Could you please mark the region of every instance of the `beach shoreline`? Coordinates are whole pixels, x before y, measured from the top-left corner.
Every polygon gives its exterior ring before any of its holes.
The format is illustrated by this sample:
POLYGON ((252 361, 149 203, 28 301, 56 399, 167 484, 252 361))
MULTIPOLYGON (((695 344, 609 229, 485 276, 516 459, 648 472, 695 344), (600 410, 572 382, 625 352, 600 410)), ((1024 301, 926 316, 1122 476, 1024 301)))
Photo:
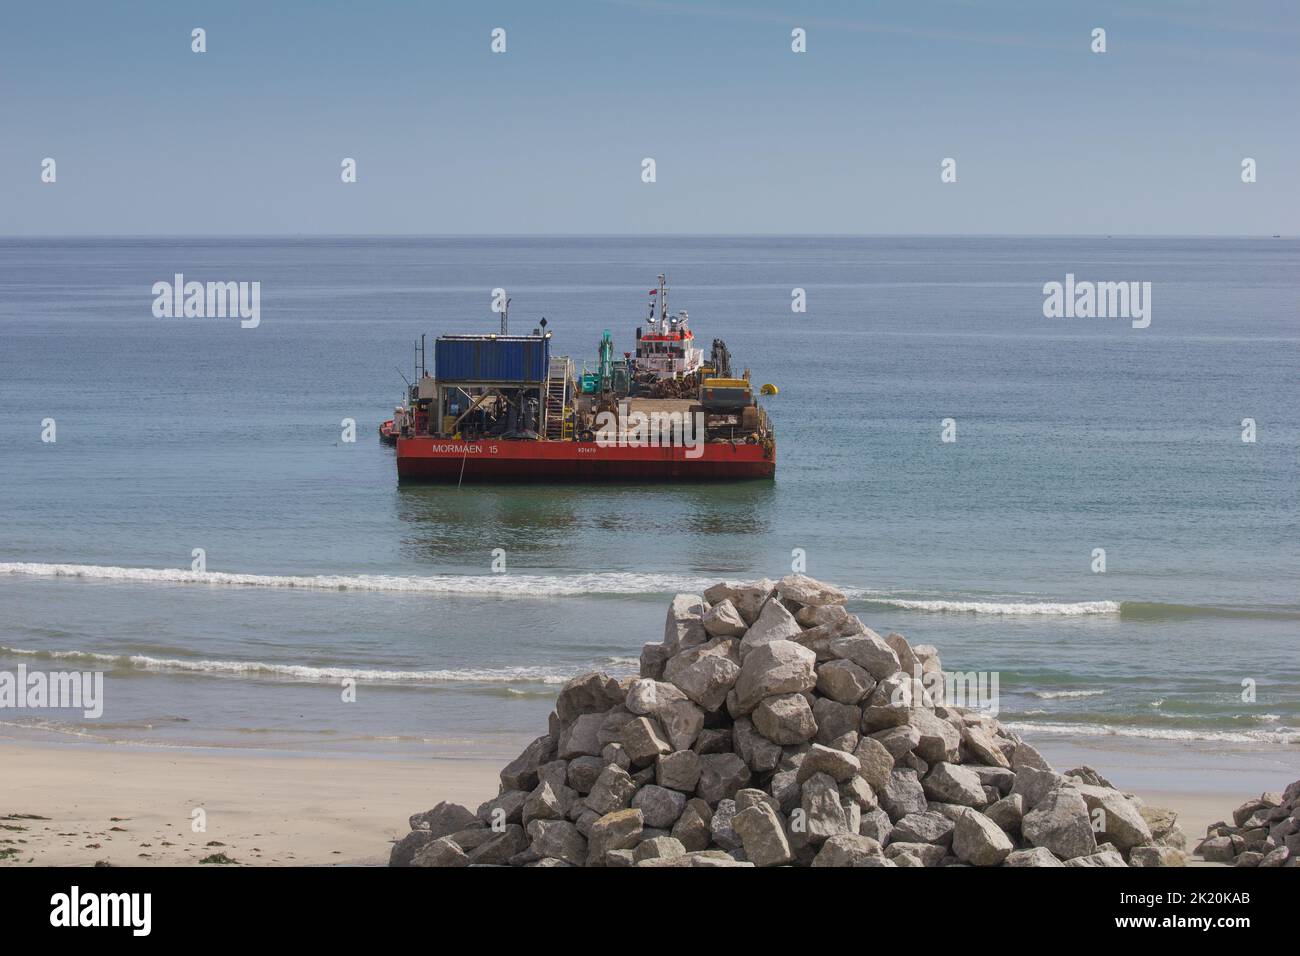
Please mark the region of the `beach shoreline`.
MULTIPOLYGON (((247 749, 185 748, 0 740, 0 763, 5 769, 5 785, 0 794, 1 839, 0 850, 15 850, 0 865, 88 866, 103 861, 115 865, 190 866, 219 853, 239 864, 283 866, 386 865, 391 842, 407 834, 410 814, 448 800, 474 809, 497 794, 500 768, 513 756, 493 746, 474 757, 328 755, 247 749), (204 811, 206 830, 195 831, 191 819, 197 809, 204 811)), ((1280 789, 1297 775, 1288 771, 1217 774, 1191 786, 1184 777, 1166 772, 1144 752, 1105 750, 1051 739, 1036 742, 1060 771, 1088 763, 1122 790, 1135 793, 1149 805, 1174 809, 1192 849, 1210 823, 1230 817, 1233 807, 1264 789, 1280 789)), ((1171 751, 1167 764, 1176 767, 1186 758, 1171 751)))

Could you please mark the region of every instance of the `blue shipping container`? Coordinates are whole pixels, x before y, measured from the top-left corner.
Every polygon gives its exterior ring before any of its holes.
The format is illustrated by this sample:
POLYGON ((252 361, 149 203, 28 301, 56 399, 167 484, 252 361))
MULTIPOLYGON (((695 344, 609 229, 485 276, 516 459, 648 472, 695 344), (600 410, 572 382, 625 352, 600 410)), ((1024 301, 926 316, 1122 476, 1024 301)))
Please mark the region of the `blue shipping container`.
POLYGON ((435 375, 440 382, 510 382, 533 383, 545 381, 548 373, 550 338, 545 336, 454 335, 439 337, 435 342, 435 375))

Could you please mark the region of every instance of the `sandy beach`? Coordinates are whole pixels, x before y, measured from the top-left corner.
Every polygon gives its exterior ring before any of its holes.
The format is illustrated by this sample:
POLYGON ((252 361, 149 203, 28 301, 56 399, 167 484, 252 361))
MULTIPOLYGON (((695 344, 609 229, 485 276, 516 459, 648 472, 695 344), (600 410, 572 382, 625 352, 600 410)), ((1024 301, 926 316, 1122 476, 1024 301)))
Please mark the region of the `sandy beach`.
POLYGON ((368 759, 300 756, 242 751, 236 754, 137 748, 3 743, 0 748, 3 783, 0 787, 0 854, 15 849, 0 865, 91 865, 102 860, 117 865, 195 865, 218 853, 242 865, 362 865, 387 863, 389 840, 406 833, 409 814, 447 799, 474 807, 495 793, 499 760, 368 759), (192 830, 191 814, 198 807, 206 813, 206 833, 192 830))
MULTIPOLYGON (((251 751, 226 752, 0 742, 5 785, 0 790, 0 851, 15 849, 0 865, 88 866, 104 860, 115 865, 196 865, 218 853, 240 865, 385 865, 390 841, 406 833, 409 814, 447 799, 474 808, 496 793, 501 759, 322 757, 251 751), (190 816, 197 807, 206 811, 206 832, 193 831, 190 816)), ((1134 791, 1148 803, 1176 809, 1191 846, 1209 823, 1223 818, 1249 794, 1141 789, 1134 791)))

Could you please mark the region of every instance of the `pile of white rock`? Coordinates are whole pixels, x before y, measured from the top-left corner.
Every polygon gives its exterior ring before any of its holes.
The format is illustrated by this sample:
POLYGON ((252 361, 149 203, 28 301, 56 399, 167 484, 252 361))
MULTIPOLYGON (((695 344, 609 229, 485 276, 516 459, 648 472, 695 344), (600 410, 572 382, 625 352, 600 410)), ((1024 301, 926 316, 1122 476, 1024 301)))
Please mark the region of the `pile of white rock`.
POLYGON ((668 611, 664 641, 643 647, 639 677, 620 680, 595 672, 573 679, 559 693, 548 731, 500 772, 500 792, 475 811, 447 802, 410 818, 411 832, 393 846, 390 865, 659 866, 1153 866, 1185 864, 1185 839, 1172 811, 1145 807, 1086 767, 1057 774, 1037 751, 984 712, 946 704, 939 655, 931 645, 912 646, 898 633, 880 637, 847 611, 843 592, 801 574, 774 581, 719 583, 701 595, 677 595, 668 611))
POLYGON ((1207 829, 1207 836, 1194 851, 1208 862, 1223 862, 1245 867, 1300 867, 1300 781, 1294 781, 1282 793, 1268 792, 1237 807, 1233 814, 1233 824, 1222 821, 1211 824, 1207 829))

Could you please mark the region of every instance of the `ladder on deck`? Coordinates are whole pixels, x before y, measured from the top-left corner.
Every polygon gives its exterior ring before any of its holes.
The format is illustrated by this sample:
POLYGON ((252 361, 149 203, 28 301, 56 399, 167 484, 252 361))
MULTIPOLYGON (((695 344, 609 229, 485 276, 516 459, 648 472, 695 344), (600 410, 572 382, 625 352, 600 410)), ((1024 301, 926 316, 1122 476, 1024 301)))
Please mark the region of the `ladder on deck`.
POLYGON ((566 357, 555 357, 550 359, 545 395, 545 437, 549 440, 567 440, 572 437, 572 421, 569 412, 568 397, 574 393, 569 384, 574 380, 575 372, 572 360, 566 357))

